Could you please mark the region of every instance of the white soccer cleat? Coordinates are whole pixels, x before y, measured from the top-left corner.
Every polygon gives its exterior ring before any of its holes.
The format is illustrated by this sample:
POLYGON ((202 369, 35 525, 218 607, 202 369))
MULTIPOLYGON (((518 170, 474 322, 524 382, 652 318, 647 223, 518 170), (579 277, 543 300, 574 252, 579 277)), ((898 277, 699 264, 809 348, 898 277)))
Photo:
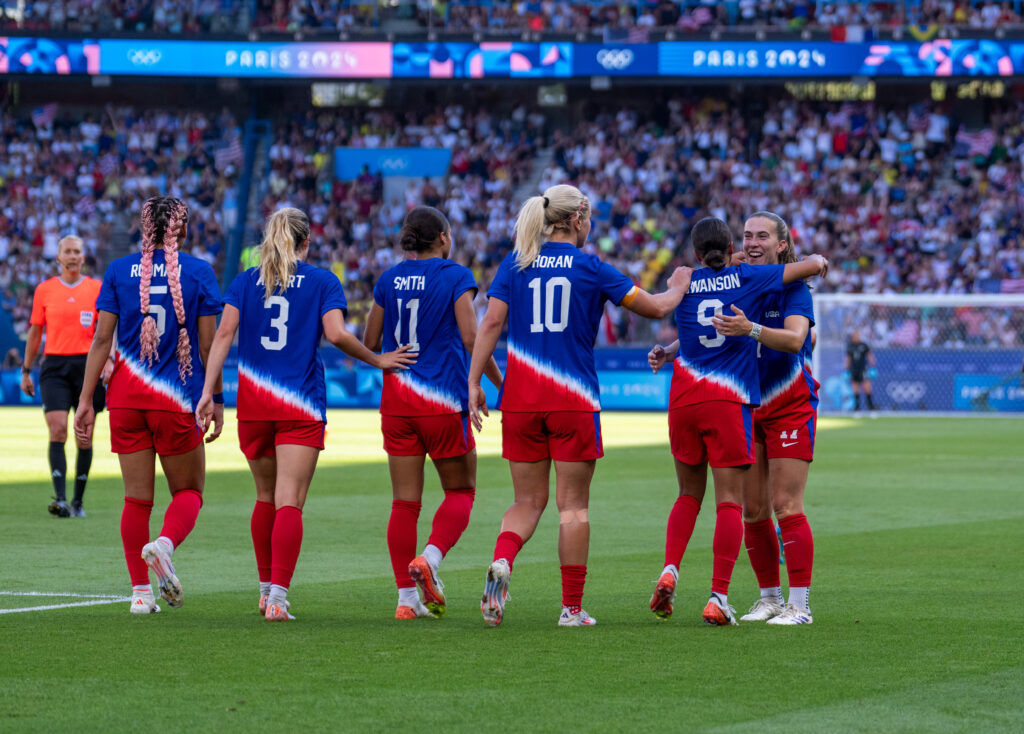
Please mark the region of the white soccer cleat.
POLYGON ((172 607, 176 608, 181 606, 183 602, 183 592, 179 581, 175 574, 170 554, 163 543, 154 541, 145 545, 142 550, 142 557, 150 568, 156 573, 161 595, 172 607))
POLYGON ((485 622, 493 626, 499 626, 503 618, 504 609, 508 596, 508 591, 510 576, 510 568, 506 559, 498 559, 491 564, 487 571, 485 589, 481 602, 481 611, 485 622))
POLYGON ((737 625, 736 614, 735 609, 727 603, 722 601, 718 594, 713 592, 703 611, 702 615, 706 624, 712 626, 726 626, 737 625))
POLYGON ((811 612, 791 604, 787 604, 783 612, 766 623, 773 625, 792 625, 813 624, 813 618, 811 612))
POLYGON ((748 613, 741 617, 739 621, 767 621, 777 616, 783 612, 785 607, 780 601, 771 598, 761 597, 753 604, 748 613))
POLYGON ((130 613, 135 614, 148 614, 161 612, 160 608, 156 603, 152 592, 147 592, 133 591, 130 606, 130 613))
POLYGON ((589 615, 585 610, 581 609, 580 612, 573 614, 568 607, 563 607, 558 622, 558 626, 567 627, 587 627, 597 625, 597 620, 589 615))

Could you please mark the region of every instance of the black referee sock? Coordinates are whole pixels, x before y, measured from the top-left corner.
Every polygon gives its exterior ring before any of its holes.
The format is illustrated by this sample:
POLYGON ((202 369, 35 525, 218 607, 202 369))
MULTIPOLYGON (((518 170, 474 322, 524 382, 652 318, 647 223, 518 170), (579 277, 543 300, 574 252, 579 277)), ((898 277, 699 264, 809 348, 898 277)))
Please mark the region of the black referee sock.
POLYGON ((93 457, 93 449, 91 448, 79 448, 76 461, 76 473, 74 487, 73 503, 80 505, 82 501, 93 457))
POLYGON ((49 462, 51 470, 51 476, 57 501, 66 501, 66 472, 67 468, 64 442, 49 442, 49 462))

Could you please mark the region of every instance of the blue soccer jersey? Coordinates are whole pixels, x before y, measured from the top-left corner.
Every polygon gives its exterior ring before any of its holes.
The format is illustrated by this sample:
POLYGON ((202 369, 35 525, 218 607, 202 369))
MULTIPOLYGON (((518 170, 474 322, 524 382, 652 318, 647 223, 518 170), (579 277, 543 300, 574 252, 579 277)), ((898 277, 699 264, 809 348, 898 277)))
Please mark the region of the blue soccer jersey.
POLYGON ((213 270, 207 262, 179 252, 179 273, 188 335, 191 347, 192 374, 181 382, 177 350, 179 328, 167 279, 164 250, 155 249, 153 259, 148 318, 155 319, 159 338, 156 358, 151 365, 141 358, 140 338, 143 316, 140 303, 141 252, 116 259, 107 267, 97 303, 97 310, 115 314, 118 318, 116 338, 116 364, 107 393, 108 407, 188 412, 192 412, 202 392, 206 372, 200 358, 197 320, 199 316, 220 314, 222 307, 220 293, 213 270))
MULTIPOLYGON (((761 396, 760 412, 775 411, 785 411, 790 405, 809 403, 815 410, 818 402, 817 385, 812 375, 811 362, 812 345, 810 328, 799 353, 780 352, 761 345, 757 349, 761 396)), ((773 328, 784 328, 785 317, 795 315, 807 317, 812 328, 814 324, 813 305, 809 288, 803 280, 786 285, 782 295, 768 300, 760 321, 763 326, 773 328)), ((752 320, 758 319, 751 315, 752 320)))
POLYGON ((322 317, 333 309, 347 310, 346 299, 339 280, 334 274, 299 260, 288 288, 265 299, 265 289, 258 266, 235 276, 223 301, 239 310, 237 415, 239 420, 270 421, 326 421, 326 390, 323 363, 318 352, 323 332, 322 317))
POLYGON ((715 314, 733 315, 730 305, 735 305, 749 315, 761 314, 768 298, 783 291, 783 265, 754 266, 743 264, 723 268, 717 271, 704 267, 693 272, 689 291, 675 310, 680 348, 674 365, 670 395, 670 409, 710 401, 725 401, 756 405, 760 403, 759 377, 756 356, 757 342, 747 336, 729 337, 719 334, 711 323, 715 314))
POLYGON ((593 349, 605 301, 618 304, 635 291, 632 280, 611 266, 567 243, 547 242, 536 259, 525 271, 518 268, 514 253, 510 253, 501 264, 488 292, 489 298, 496 298, 508 304, 507 367, 498 403, 500 410, 515 412, 580 411, 595 412, 600 410, 599 386, 594 359, 593 349))
POLYGON ((477 286, 471 272, 465 267, 439 257, 422 260, 406 260, 382 274, 374 288, 374 302, 384 310, 382 350, 388 352, 408 344, 418 354, 416 363, 408 369, 387 371, 384 376, 380 410, 385 415, 409 416, 457 413, 468 409, 468 355, 463 344, 454 313, 454 302, 468 291, 476 292, 477 286))

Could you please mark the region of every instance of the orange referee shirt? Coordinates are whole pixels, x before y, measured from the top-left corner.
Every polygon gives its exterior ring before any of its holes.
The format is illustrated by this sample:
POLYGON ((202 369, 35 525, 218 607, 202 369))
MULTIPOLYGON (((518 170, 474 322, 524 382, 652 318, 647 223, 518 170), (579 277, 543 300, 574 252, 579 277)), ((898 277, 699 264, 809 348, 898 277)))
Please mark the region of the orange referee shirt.
POLYGON ((68 285, 59 277, 53 277, 39 284, 34 294, 30 324, 44 327, 46 335, 44 355, 78 355, 88 353, 96 326, 97 314, 96 305, 101 286, 101 281, 83 276, 75 285, 68 285))

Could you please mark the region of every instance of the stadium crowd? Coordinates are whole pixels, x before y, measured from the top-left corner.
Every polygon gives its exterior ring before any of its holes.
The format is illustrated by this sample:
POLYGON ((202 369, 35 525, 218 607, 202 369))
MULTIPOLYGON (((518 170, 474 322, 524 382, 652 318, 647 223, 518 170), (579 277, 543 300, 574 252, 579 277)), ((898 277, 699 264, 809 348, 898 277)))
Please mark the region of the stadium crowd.
MULTIPOLYGON (((1023 205, 1024 104, 1010 100, 993 105, 987 130, 966 134, 942 106, 926 104, 889 108, 871 104, 822 105, 779 99, 756 115, 709 98, 673 98, 657 118, 644 116, 631 106, 601 112, 569 129, 557 129, 538 111, 521 106, 508 113, 456 105, 417 112, 382 109, 348 110, 340 114, 310 112, 280 122, 266 153, 267 175, 257 177, 257 213, 263 218, 280 206, 293 205, 309 213, 313 234, 310 262, 335 271, 345 285, 351 310, 350 327, 361 330, 376 277, 403 256, 394 239, 405 211, 420 203, 437 206, 451 218, 456 260, 470 268, 481 285, 478 308, 485 308, 485 291, 502 257, 511 249, 511 229, 524 181, 539 190, 558 182, 575 182, 593 202, 594 228, 587 245, 646 289, 657 289, 674 266, 695 263, 685 245, 690 225, 705 215, 718 216, 738 228, 751 211, 774 209, 791 223, 798 251, 827 253, 835 267, 818 292, 883 293, 1017 292, 1024 283, 1023 205), (449 175, 431 180, 405 179, 398 189, 368 170, 351 182, 334 179, 333 150, 340 146, 367 148, 405 146, 452 149, 449 175), (547 148, 550 163, 534 165, 540 150, 547 148)), ((138 113, 127 109, 55 124, 50 132, 5 115, 0 230, 0 288, 19 332, 25 332, 33 285, 48 274, 57 238, 78 231, 93 258, 126 223, 118 212, 134 213, 149 193, 169 191, 186 199, 193 214, 189 248, 221 269, 226 232, 238 221, 235 164, 217 168, 212 151, 237 127, 230 115, 138 113)), ((643 321, 612 308, 601 342, 645 342, 660 335, 643 321)))
POLYGON ((251 30, 285 32, 386 28, 389 19, 416 20, 420 25, 453 31, 568 32, 674 29, 684 32, 743 26, 780 30, 826 30, 848 26, 907 27, 925 34, 951 27, 991 29, 1021 22, 1019 2, 924 0, 917 2, 891 2, 791 0, 729 0, 725 2, 650 0, 642 2, 577 2, 573 0, 433 2, 429 0, 388 4, 345 0, 117 0, 103 4, 92 0, 27 0, 20 11, 0 15, 5 28, 41 31, 133 31, 177 34, 210 33, 243 34, 251 30))

